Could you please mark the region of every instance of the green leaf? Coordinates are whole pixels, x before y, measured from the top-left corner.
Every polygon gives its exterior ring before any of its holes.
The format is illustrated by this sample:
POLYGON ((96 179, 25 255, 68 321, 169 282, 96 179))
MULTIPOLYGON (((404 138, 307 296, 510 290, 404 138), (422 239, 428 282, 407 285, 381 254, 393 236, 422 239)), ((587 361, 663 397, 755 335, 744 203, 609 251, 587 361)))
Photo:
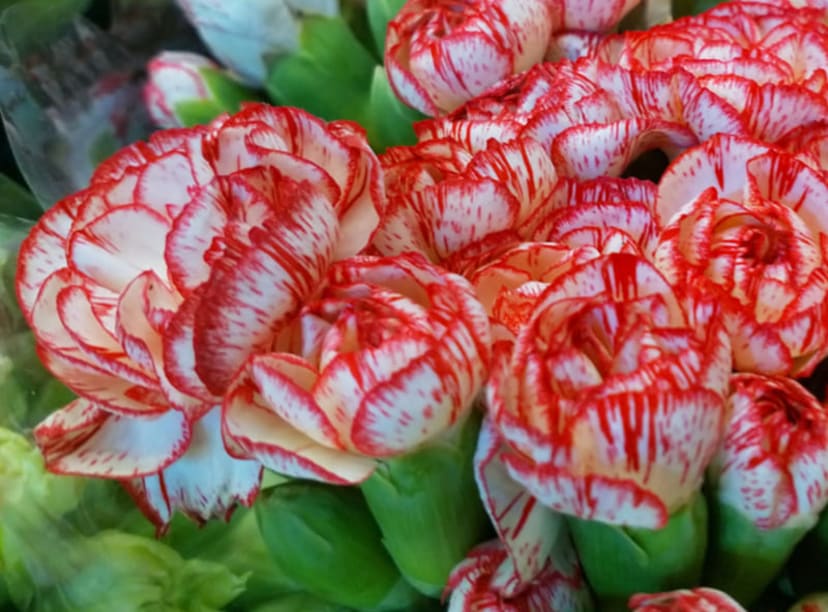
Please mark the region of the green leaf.
POLYGON ((387 24, 396 15, 407 0, 368 0, 366 4, 366 8, 368 20, 379 57, 383 59, 387 24))
POLYGON ((185 127, 208 123, 224 112, 233 113, 238 111, 242 103, 246 101, 255 101, 260 99, 259 93, 242 85, 228 76, 227 72, 219 69, 201 68, 199 73, 209 94, 207 98, 202 99, 182 100, 176 103, 174 107, 174 113, 185 127))
POLYGON ((134 501, 118 481, 98 478, 84 478, 76 508, 64 517, 80 534, 91 536, 103 530, 115 529, 154 538, 155 528, 138 509, 134 501))
POLYGON ((475 411, 468 420, 449 435, 405 456, 384 460, 361 487, 371 511, 381 528, 385 546, 407 580, 425 595, 438 598, 443 591, 449 574, 474 545, 486 538, 490 528, 473 475, 473 458, 480 426, 480 415, 475 411))
POLYGON ((7 6, 0 16, 0 63, 11 64, 41 46, 45 46, 62 35, 73 18, 81 14, 89 7, 91 0, 23 0, 7 6))
POLYGON ((417 599, 415 593, 407 587, 381 543, 381 535, 358 489, 301 482, 292 482, 271 489, 260 496, 255 506, 261 536, 280 569, 305 591, 332 603, 362 610, 381 610, 408 609, 417 599))
POLYGON ((174 517, 164 541, 186 558, 197 558, 222 564, 235 574, 247 576, 246 590, 234 600, 233 605, 236 609, 247 611, 280 595, 300 590, 272 558, 260 534, 255 511, 242 507, 236 509, 229 523, 213 521, 201 526, 179 514, 174 517))
POLYGON ((675 19, 686 16, 699 14, 716 6, 727 0, 672 0, 672 14, 675 19))
POLYGON ((31 507, 46 507, 56 514, 61 514, 75 507, 77 503, 80 481, 74 478, 54 475, 45 471, 43 458, 37 448, 21 435, 6 428, 0 428, 0 493, 0 525, 7 510, 14 506, 24 509, 31 507))
POLYGON ((705 555, 707 536, 707 510, 704 496, 698 492, 691 502, 671 516, 666 526, 659 530, 620 527, 600 522, 568 517, 568 522, 582 567, 602 611, 626 610, 629 597, 636 593, 653 593, 693 587, 699 584, 705 555))
POLYGON ((705 584, 725 591, 745 607, 751 606, 784 566, 796 545, 809 530, 809 526, 765 530, 757 528, 750 519, 731 506, 711 500, 709 548, 705 572, 705 584))
POLYGON ((370 26, 365 4, 365 0, 340 0, 339 4, 340 14, 360 44, 370 52, 374 57, 375 61, 382 63, 382 53, 376 54, 374 47, 374 43, 373 34, 370 26))
POLYGON ((828 591, 828 570, 824 561, 828 558, 828 510, 824 510, 821 514, 818 523, 805 537, 796 549, 792 558, 788 565, 788 573, 797 595, 801 597, 809 593, 819 591, 828 591))
POLYGON ((299 50, 289 55, 278 57, 271 61, 266 86, 267 91, 274 100, 281 104, 301 107, 326 120, 347 119, 362 122, 366 115, 369 92, 376 62, 370 53, 360 44, 343 19, 314 16, 305 18, 301 33, 299 50))
POLYGON ((295 612, 299 611, 326 612, 349 612, 348 608, 328 603, 313 596, 306 593, 294 593, 279 597, 268 603, 255 608, 250 612, 295 612))
POLYGON ((63 544, 60 515, 76 506, 81 483, 80 479, 46 473, 40 452, 24 436, 5 428, 0 428, 0 575, 4 580, 8 595, 19 609, 27 609, 37 592, 37 585, 34 573, 44 567, 43 563, 63 563, 63 544))
POLYGON ((188 127, 206 124, 213 120, 226 110, 214 100, 188 100, 176 103, 173 108, 174 113, 183 126, 188 127))
POLYGON ((243 85, 229 76, 225 70, 210 68, 201 68, 199 72, 211 94, 225 111, 232 113, 237 112, 243 102, 259 100, 260 96, 256 91, 243 85))
POLYGON ((103 131, 94 138, 90 143, 87 153, 90 165, 96 167, 120 149, 118 141, 113 133, 108 131, 103 131))
POLYGON ((26 189, 4 174, 0 174, 0 249, 7 243, 8 234, 18 233, 22 229, 27 229, 32 225, 27 220, 35 220, 42 214, 43 210, 33 195, 26 189))
POLYGON ((391 146, 416 144, 417 140, 413 127, 414 122, 424 118, 422 114, 410 108, 400 101, 392 90, 383 67, 378 65, 374 71, 371 87, 365 126, 369 141, 372 147, 377 153, 381 153, 387 148, 391 146))

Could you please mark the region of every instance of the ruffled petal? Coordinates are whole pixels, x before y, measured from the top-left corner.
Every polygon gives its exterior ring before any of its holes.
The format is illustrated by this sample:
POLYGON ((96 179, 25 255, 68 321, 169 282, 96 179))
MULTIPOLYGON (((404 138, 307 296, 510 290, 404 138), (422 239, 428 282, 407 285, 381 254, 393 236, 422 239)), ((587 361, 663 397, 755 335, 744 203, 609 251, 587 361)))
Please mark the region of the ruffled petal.
POLYGON ((236 504, 251 505, 258 493, 262 474, 262 466, 258 461, 234 458, 226 452, 221 438, 220 417, 220 408, 216 407, 192 424, 192 435, 185 452, 173 462, 156 473, 125 482, 125 487, 136 499, 139 506, 162 533, 171 520, 175 510, 180 510, 198 522, 204 522, 215 517, 229 518, 236 504))
MULTIPOLYGON (((303 300, 315 291, 332 259, 338 233, 338 223, 331 204, 308 187, 276 178, 271 185, 274 192, 271 197, 278 203, 279 216, 265 220, 262 227, 253 227, 248 231, 249 246, 240 241, 228 241, 227 249, 213 270, 194 315, 194 340, 196 355, 196 371, 211 392, 221 394, 234 374, 253 350, 265 348, 288 318, 295 314, 303 300)), ((245 190, 245 183, 238 183, 239 189, 245 190)))
POLYGON ((49 470, 58 473, 121 479, 148 475, 163 469, 181 457, 191 443, 192 435, 190 424, 182 413, 170 410, 159 414, 139 418, 111 414, 98 405, 85 399, 78 399, 53 414, 36 427, 34 434, 49 470))
POLYGON ((310 479, 335 484, 354 484, 365 480, 373 471, 376 465, 373 459, 318 444, 283 420, 267 407, 263 399, 257 398, 254 386, 248 382, 241 380, 235 383, 224 400, 222 416, 222 432, 232 454, 254 458, 267 468, 290 477, 310 479))

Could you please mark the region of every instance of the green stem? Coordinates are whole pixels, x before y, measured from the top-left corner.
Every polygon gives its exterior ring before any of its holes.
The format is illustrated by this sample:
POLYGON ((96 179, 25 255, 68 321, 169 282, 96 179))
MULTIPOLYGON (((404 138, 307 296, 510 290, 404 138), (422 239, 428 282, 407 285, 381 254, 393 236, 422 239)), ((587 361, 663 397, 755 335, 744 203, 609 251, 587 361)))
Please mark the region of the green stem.
POLYGON ((652 593, 692 587, 698 584, 701 576, 706 547, 707 509, 704 496, 698 493, 688 504, 672 515, 664 528, 657 530, 623 527, 569 517, 568 522, 586 577, 599 603, 599 610, 627 610, 627 602, 630 596, 637 593, 652 593))
POLYGON ((746 607, 752 605, 786 563, 796 545, 808 531, 808 526, 765 530, 757 528, 752 521, 730 506, 711 501, 710 514, 711 522, 709 548, 705 574, 705 584, 726 592, 746 607))
POLYGON ((472 463, 481 416, 475 413, 449 436, 408 455, 383 462, 374 473, 362 486, 368 504, 381 529, 385 546, 407 580, 421 592, 431 597, 440 597, 450 572, 474 545, 484 539, 489 526, 474 479, 472 463))

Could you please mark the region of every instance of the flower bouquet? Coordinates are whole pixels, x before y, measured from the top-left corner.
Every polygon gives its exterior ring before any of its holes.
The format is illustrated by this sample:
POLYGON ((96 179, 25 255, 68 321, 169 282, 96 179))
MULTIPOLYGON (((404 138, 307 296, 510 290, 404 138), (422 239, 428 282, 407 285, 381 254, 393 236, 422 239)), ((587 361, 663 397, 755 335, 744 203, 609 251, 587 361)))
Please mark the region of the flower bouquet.
POLYGON ((546 0, 110 0, 0 0, 0 104, 6 136, 0 184, 0 609, 30 611, 604 611, 828 610, 828 4, 821 0, 735 0, 712 6, 690 2, 546 0))

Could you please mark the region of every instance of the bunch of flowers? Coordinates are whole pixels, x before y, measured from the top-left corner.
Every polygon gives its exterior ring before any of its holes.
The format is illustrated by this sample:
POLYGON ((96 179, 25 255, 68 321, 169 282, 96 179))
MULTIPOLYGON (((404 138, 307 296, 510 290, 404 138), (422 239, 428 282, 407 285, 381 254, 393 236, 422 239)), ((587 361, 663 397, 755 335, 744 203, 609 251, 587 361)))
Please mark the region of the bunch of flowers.
MULTIPOLYGON (((317 117, 303 109, 255 102, 260 86, 289 92, 284 58, 266 75, 268 54, 289 52, 303 29, 266 42, 267 27, 240 43, 219 2, 181 2, 220 65, 200 56, 167 53, 151 62, 145 101, 162 130, 100 163, 85 188, 62 199, 43 215, 20 246, 15 288, 42 364, 77 397, 36 425, 33 436, 50 473, 116 480, 163 536, 179 511, 200 523, 229 517, 238 505, 255 507, 260 537, 297 595, 359 610, 426 609, 440 600, 451 610, 741 610, 754 605, 804 543, 828 555, 813 539, 828 501, 828 418, 823 371, 828 358, 828 8, 741 0, 644 30, 607 34, 637 3, 554 0, 408 0, 398 12, 368 2, 368 14, 385 14, 384 68, 369 70, 406 104, 430 116, 414 124, 412 141, 379 151, 380 124, 317 117)), ((250 11, 269 6, 271 20, 288 14, 291 3, 255 2, 250 11)), ((387 98, 372 95, 364 113, 387 98)))

